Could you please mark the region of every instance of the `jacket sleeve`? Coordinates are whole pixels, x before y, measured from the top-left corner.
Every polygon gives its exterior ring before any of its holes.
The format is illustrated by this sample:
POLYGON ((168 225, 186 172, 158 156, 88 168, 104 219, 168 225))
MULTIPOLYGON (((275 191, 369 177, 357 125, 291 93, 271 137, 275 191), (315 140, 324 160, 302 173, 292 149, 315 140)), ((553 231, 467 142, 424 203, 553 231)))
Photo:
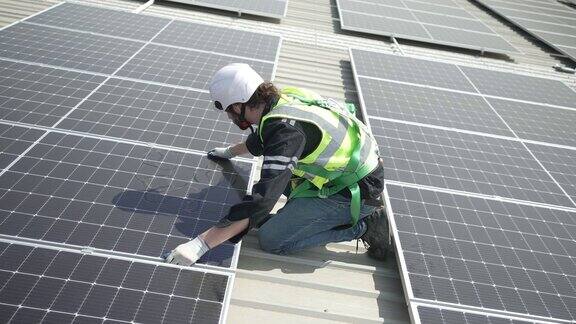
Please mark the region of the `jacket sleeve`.
POLYGON ((246 140, 246 146, 251 155, 256 156, 261 156, 263 153, 263 144, 258 134, 258 132, 255 132, 250 134, 246 140))
MULTIPOLYGON (((253 187, 251 196, 245 197, 244 201, 231 207, 229 213, 226 218, 229 221, 235 221, 247 218, 250 218, 250 228, 262 225, 268 218, 270 212, 273 208, 289 183, 292 176, 291 170, 296 166, 297 162, 305 147, 305 137, 302 131, 290 124, 290 122, 285 120, 277 120, 273 119, 266 124, 262 135, 263 141, 263 163, 259 181, 253 187)), ((230 240, 236 243, 247 231, 230 240)))

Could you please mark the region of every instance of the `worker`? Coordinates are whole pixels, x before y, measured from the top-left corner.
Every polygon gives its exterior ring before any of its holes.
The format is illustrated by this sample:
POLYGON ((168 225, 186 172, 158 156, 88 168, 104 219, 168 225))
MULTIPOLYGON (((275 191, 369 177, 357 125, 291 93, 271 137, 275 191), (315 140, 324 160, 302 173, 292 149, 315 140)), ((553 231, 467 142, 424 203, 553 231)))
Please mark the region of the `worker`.
POLYGON ((221 68, 212 78, 209 90, 216 108, 225 112, 230 120, 242 130, 252 129, 246 141, 232 146, 212 149, 207 156, 212 159, 230 159, 236 156, 250 153, 254 156, 263 156, 260 180, 253 186, 252 195, 245 197, 243 201, 231 207, 227 215, 214 226, 192 240, 177 247, 166 257, 166 262, 187 266, 194 263, 209 250, 228 240, 236 244, 251 228, 259 228, 257 233, 261 249, 274 254, 287 254, 304 249, 329 243, 359 239, 363 241, 370 256, 381 260, 385 258, 388 245, 388 222, 382 207, 383 169, 374 139, 365 126, 352 113, 336 104, 324 100, 318 95, 310 91, 294 88, 277 89, 272 82, 266 82, 247 64, 234 63, 221 68), (269 214, 283 193, 288 197, 287 204, 274 215, 269 214), (254 133, 253 125, 259 126, 254 133))

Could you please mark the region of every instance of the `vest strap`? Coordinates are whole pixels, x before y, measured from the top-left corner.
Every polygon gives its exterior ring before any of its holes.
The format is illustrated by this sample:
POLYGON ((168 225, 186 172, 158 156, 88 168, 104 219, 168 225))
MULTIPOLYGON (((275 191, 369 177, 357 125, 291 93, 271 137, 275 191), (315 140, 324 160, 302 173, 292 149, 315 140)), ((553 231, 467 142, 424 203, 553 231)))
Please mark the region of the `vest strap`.
POLYGON ((351 215, 351 226, 356 225, 359 219, 361 204, 360 190, 358 184, 359 181, 375 169, 375 166, 370 164, 363 164, 356 172, 348 173, 339 173, 342 175, 332 180, 327 186, 320 189, 316 188, 309 180, 305 180, 293 189, 288 199, 297 198, 307 198, 314 197, 325 198, 335 194, 346 188, 350 189, 351 197, 351 203, 350 207, 351 215))

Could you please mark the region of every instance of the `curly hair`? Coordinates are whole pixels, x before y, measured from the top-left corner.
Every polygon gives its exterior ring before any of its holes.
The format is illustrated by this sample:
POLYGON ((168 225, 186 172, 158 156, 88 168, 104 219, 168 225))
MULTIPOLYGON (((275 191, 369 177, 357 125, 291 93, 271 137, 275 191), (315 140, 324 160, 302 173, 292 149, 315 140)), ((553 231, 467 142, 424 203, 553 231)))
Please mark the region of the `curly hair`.
POLYGON ((276 100, 277 100, 280 94, 279 89, 271 82, 265 82, 260 84, 254 93, 250 98, 245 104, 250 107, 258 107, 261 103, 268 104, 276 100))

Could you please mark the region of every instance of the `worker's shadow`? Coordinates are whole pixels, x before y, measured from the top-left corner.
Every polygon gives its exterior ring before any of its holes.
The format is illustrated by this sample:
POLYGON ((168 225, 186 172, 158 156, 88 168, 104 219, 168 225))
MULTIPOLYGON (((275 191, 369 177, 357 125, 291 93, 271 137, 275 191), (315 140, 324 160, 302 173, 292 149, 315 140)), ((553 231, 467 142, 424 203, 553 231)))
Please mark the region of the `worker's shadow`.
MULTIPOLYGON (((226 215, 230 206, 241 201, 245 195, 250 173, 250 166, 229 161, 211 161, 203 157, 198 168, 193 169, 194 173, 189 181, 177 181, 178 166, 174 165, 168 168, 161 163, 148 161, 143 162, 144 168, 157 168, 157 171, 145 173, 152 176, 144 176, 138 171, 128 189, 121 192, 114 196, 112 202, 118 211, 115 213, 128 217, 126 228, 160 234, 157 238, 157 243, 147 245, 146 250, 141 247, 135 253, 158 257, 205 231, 226 215)), ((230 266, 235 245, 231 244, 224 244, 208 252, 199 262, 222 266, 230 266)))

